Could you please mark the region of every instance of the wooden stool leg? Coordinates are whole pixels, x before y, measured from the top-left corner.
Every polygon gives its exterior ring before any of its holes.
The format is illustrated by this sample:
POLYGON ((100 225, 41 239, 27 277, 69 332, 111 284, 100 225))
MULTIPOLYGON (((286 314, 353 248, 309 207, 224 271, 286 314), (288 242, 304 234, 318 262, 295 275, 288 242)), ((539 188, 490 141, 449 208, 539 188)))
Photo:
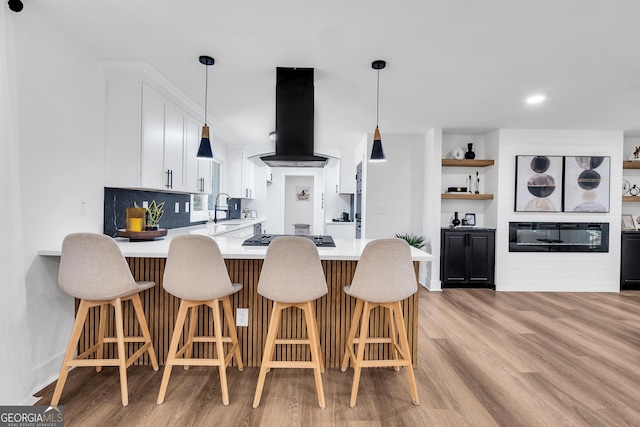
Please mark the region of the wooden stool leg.
MULTIPOLYGON (((393 356, 395 360, 399 360, 397 330, 396 332, 394 317, 394 309, 390 306, 386 306, 387 310, 386 322, 389 327, 389 331, 391 342, 390 346, 393 356)), ((400 369, 400 366, 395 366, 394 369, 397 373, 400 369)))
POLYGON ((226 372, 225 353, 223 344, 222 327, 222 318, 220 308, 219 299, 215 299, 210 303, 210 307, 213 309, 214 323, 215 343, 219 369, 220 383, 222 394, 223 405, 228 406, 229 402, 228 390, 226 372))
POLYGON ((226 322, 228 326, 232 344, 232 349, 236 348, 233 352, 235 358, 238 365, 238 370, 243 372, 244 368, 241 352, 237 335, 235 321, 233 315, 233 311, 230 302, 229 296, 222 298, 223 310, 225 316, 226 322))
POLYGON ((316 319, 313 308, 313 302, 306 302, 303 309, 305 315, 305 319, 307 326, 307 334, 308 332, 312 360, 315 364, 314 369, 313 367, 319 405, 323 410, 325 407, 325 401, 321 373, 321 365, 322 363, 319 348, 320 350, 320 344, 316 319))
POLYGON ((414 404, 419 406, 419 402, 416 383, 411 360, 411 352, 409 347, 407 334, 402 313, 401 301, 393 304, 397 307, 394 308, 396 323, 399 333, 399 338, 403 355, 409 364, 406 366, 411 395, 414 404))
MULTIPOLYGON (((103 359, 104 338, 105 336, 106 322, 108 314, 108 309, 109 305, 105 303, 101 305, 98 309, 99 313, 99 327, 98 338, 96 354, 96 359, 103 359)), ((96 372, 101 372, 103 366, 96 366, 96 372)))
POLYGON ((346 371, 348 365, 349 359, 355 360, 353 347, 354 341, 363 307, 363 301, 358 299, 356 302, 355 310, 352 317, 350 329, 347 340, 347 344, 341 367, 341 371, 344 372, 346 371))
POLYGON ((320 334, 315 313, 316 313, 314 302, 310 302, 311 311, 312 315, 313 323, 316 333, 316 335, 318 338, 317 342, 318 354, 320 366, 321 373, 324 373, 325 369, 324 359, 322 349, 320 343, 320 334))
POLYGON ((124 406, 128 406, 128 397, 127 376, 126 372, 127 364, 127 358, 124 337, 124 325, 122 309, 122 298, 117 298, 111 301, 115 309, 115 325, 119 365, 122 405, 124 406))
POLYGON ((151 363, 154 371, 158 371, 159 367, 148 326, 144 312, 141 302, 139 294, 134 294, 131 299, 140 328, 145 341, 144 345, 148 345, 148 352, 151 363))
POLYGON ((354 378, 352 388, 350 403, 350 407, 354 408, 356 402, 362 366, 361 365, 364 358, 364 352, 368 335, 370 311, 371 311, 370 302, 365 301, 363 305, 362 321, 360 325, 360 333, 357 348, 357 354, 354 366, 354 378))
POLYGON ((260 371, 259 377, 253 403, 253 408, 257 408, 259 406, 267 371, 268 371, 270 367, 269 363, 273 355, 277 333, 279 326, 282 307, 278 302, 274 302, 271 318, 269 324, 260 371))
POLYGON ((157 404, 163 404, 169 380, 171 373, 172 367, 176 359, 176 355, 178 348, 180 338, 185 321, 188 308, 188 304, 183 300, 180 305, 170 345, 168 352, 160 389, 157 401, 157 404))
MULTIPOLYGON (((195 333, 196 328, 197 330, 197 317, 199 306, 197 305, 191 305, 189 312, 189 320, 187 328, 187 336, 185 344, 185 358, 191 358, 193 353, 193 344, 195 333)), ((184 370, 189 370, 190 365, 185 364, 183 367, 184 370)))
POLYGON ((71 333, 56 385, 50 405, 57 407, 68 375, 68 368, 73 365, 69 364, 73 359, 74 354, 88 313, 89 305, 83 300, 81 300, 71 333))

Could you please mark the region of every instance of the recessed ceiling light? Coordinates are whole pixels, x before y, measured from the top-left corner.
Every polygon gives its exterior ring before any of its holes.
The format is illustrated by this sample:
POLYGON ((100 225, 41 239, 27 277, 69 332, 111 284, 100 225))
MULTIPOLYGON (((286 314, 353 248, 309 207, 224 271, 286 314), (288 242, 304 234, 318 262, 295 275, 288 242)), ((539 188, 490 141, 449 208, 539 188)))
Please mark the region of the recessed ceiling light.
POLYGON ((543 102, 544 100, 545 102, 546 96, 544 95, 534 95, 527 98, 526 101, 529 104, 538 104, 543 102))

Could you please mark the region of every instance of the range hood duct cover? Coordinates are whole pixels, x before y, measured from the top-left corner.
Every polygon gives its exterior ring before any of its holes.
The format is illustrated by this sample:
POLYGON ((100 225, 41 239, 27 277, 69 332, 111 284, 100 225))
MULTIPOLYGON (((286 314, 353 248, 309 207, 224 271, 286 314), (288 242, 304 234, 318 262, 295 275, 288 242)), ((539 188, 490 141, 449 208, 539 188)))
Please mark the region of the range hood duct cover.
POLYGON ((323 167, 327 164, 328 158, 314 153, 314 68, 291 68, 277 67, 276 97, 276 131, 275 154, 260 156, 261 160, 270 167, 323 167))

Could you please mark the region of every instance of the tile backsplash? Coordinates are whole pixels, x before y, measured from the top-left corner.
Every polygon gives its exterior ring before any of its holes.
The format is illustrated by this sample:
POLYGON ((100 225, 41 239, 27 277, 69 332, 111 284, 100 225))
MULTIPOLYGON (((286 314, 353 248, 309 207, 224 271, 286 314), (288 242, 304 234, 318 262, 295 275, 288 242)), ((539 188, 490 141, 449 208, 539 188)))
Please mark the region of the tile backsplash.
POLYGON ((114 188, 104 187, 104 234, 115 237, 117 230, 125 228, 126 207, 134 207, 134 202, 141 208, 145 201, 149 203, 154 200, 158 203, 165 202, 164 210, 164 214, 159 223, 160 228, 169 229, 183 227, 191 225, 190 220, 190 213, 185 211, 185 204, 190 202, 190 194, 169 193, 149 191, 114 188), (175 213, 175 204, 178 203, 179 209, 179 213, 175 213))

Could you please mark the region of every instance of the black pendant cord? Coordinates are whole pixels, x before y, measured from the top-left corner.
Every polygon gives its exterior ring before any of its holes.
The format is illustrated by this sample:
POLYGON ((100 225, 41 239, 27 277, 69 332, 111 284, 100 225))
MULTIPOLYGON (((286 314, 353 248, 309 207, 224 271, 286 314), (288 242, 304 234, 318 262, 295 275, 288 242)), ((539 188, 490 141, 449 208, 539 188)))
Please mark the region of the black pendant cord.
POLYGON ((207 126, 207 112, 208 84, 208 70, 209 66, 205 64, 205 109, 204 126, 207 126))
POLYGON ((377 97, 376 116, 376 128, 378 128, 379 120, 379 81, 380 71, 378 68, 377 73, 377 97))

